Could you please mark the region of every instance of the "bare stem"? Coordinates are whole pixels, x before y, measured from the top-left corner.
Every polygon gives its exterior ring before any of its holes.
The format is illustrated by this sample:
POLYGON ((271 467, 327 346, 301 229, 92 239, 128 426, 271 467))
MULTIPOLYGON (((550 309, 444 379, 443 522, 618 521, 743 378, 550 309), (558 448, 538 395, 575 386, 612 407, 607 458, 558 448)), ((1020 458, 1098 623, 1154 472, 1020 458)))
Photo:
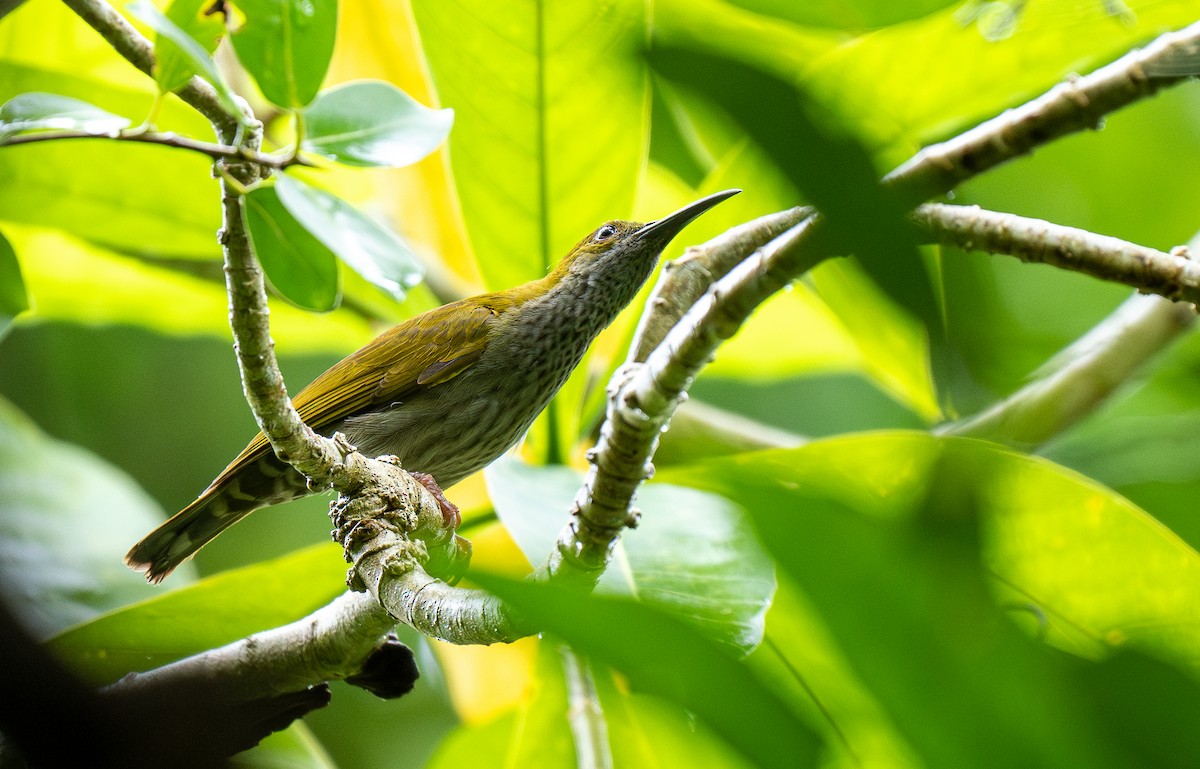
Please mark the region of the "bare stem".
POLYGON ((231 160, 248 162, 266 168, 281 169, 294 165, 312 166, 311 162, 297 155, 278 156, 252 151, 247 148, 195 140, 172 133, 147 132, 113 133, 109 134, 80 131, 54 131, 19 135, 0 141, 0 146, 13 146, 50 141, 89 139, 102 139, 159 145, 201 153, 215 160, 231 160))

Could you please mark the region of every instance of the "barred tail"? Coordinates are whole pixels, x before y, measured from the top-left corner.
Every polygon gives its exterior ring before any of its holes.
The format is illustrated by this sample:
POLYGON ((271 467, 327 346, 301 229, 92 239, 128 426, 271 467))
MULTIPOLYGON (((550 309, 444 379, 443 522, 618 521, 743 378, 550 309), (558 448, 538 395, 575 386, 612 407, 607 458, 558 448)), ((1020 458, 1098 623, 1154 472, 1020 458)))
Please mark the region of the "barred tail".
POLYGON ((230 477, 223 475, 196 500, 137 543, 125 556, 125 563, 132 569, 144 571, 149 582, 158 583, 211 540, 255 510, 306 495, 308 490, 303 476, 271 455, 265 455, 230 477))

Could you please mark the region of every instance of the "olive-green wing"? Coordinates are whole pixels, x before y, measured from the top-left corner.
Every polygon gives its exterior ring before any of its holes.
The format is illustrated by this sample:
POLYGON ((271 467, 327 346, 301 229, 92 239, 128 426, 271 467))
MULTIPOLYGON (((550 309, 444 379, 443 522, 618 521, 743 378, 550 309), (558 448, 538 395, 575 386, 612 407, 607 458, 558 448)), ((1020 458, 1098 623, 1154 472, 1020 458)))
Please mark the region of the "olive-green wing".
MULTIPOLYGON (((500 312, 495 302, 483 302, 476 298, 446 305, 400 324, 381 335, 352 356, 334 365, 297 394, 293 402, 305 423, 318 430, 360 411, 409 398, 415 393, 448 381, 469 368, 482 354, 488 341, 488 333, 500 312)), ((265 436, 260 432, 211 485, 206 494, 215 490, 246 466, 256 461, 270 450, 265 436)))

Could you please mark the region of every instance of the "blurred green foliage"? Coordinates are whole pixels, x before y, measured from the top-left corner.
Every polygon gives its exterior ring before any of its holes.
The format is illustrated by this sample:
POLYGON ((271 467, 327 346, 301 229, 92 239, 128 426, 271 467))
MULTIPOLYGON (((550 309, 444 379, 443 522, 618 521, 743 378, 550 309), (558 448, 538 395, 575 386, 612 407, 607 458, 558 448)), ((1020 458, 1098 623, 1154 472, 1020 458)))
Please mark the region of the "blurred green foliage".
MULTIPOLYGON (((917 151, 1200 17, 1200 0, 796 3, 710 0, 534 4, 257 2, 232 4, 248 19, 221 71, 267 122, 268 151, 286 152, 302 125, 287 110, 314 103, 307 145, 356 166, 416 161, 441 137, 450 113, 422 111, 401 95, 342 120, 329 112, 338 79, 388 77, 415 95, 431 82, 441 106, 455 110, 448 151, 412 169, 307 169, 296 177, 330 194, 325 222, 296 211, 296 237, 341 255, 306 277, 280 248, 272 275, 295 277, 308 305, 340 308, 318 316, 275 301, 271 327, 293 391, 387 324, 434 306, 440 297, 535 279, 584 233, 608 218, 652 219, 706 192, 736 186, 746 192, 687 231, 693 243, 755 216, 810 201, 834 208, 874 258, 828 261, 761 308, 691 391, 706 402, 818 441, 793 450, 708 456, 712 442, 663 439, 672 462, 643 494, 644 527, 627 538, 608 577, 623 596, 569 597, 482 577, 586 656, 602 719, 616 766, 1185 766, 1194 758, 1200 558, 1198 417, 1200 341, 1186 336, 1086 420, 1029 457, 986 442, 933 438, 928 428, 1007 397, 1129 295, 1127 288, 998 256, 894 247, 873 179, 917 151), (391 301, 414 277, 408 248, 424 260, 432 282, 391 301), (401 131, 408 113, 427 122, 401 131)), ((0 333, 0 394, 10 402, 0 426, 0 540, 8 599, 40 610, 40 632, 61 632, 52 647, 105 680, 299 617, 342 589, 321 496, 255 513, 197 556, 199 583, 153 599, 119 560, 157 514, 186 505, 254 433, 231 355, 217 240, 221 206, 207 159, 178 150, 91 139, 0 148, 0 333)), ((451 650, 409 634, 423 674, 414 694, 387 704, 346 686, 279 750, 243 754, 246 766, 574 766, 578 679, 553 638, 522 664, 513 649, 451 650)), ((1101 130, 1065 139, 963 185, 953 199, 1096 231, 1166 250, 1200 231, 1193 180, 1200 171, 1200 94, 1186 84, 1111 116, 1101 130)), ((0 104, 29 91, 75 97, 134 124, 151 113, 157 128, 211 141, 206 122, 128 65, 61 4, 27 3, 0 19, 0 104)), ((543 557, 565 516, 577 472, 505 462, 488 479, 496 515, 471 518, 478 561, 518 573, 543 557)), ((637 308, 601 342, 530 437, 531 456, 578 461, 599 416, 607 374, 620 363, 637 308)), ((166 13, 180 27, 213 35, 191 1, 179 0, 166 13)), ((170 83, 191 67, 169 46, 170 83)))

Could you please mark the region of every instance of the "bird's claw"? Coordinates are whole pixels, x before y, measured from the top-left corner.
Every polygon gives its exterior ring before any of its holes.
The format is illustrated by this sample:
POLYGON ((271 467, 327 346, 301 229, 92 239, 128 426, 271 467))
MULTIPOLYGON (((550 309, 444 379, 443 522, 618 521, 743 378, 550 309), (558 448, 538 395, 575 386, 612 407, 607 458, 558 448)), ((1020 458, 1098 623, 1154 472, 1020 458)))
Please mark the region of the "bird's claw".
POLYGON ((437 502, 442 512, 444 527, 455 531, 461 523, 461 515, 458 507, 449 501, 433 476, 426 473, 415 472, 410 474, 413 478, 428 490, 437 502))

